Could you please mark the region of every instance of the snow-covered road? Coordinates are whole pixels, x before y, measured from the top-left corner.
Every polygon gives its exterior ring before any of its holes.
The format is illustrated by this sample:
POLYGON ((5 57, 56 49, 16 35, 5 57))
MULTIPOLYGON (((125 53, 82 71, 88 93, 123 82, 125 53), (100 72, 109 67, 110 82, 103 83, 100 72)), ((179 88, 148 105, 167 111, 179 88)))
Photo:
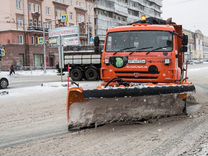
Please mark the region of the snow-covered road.
MULTIPOLYGON (((71 133, 67 132, 65 103, 66 101, 67 87, 64 87, 58 83, 48 83, 40 86, 13 88, 8 89, 9 94, 0 96, 0 155, 20 156, 29 155, 148 155, 168 155, 172 156, 179 155, 198 155, 202 156, 208 153, 208 85, 208 65, 196 65, 191 67, 189 71, 190 79, 196 84, 197 90, 196 96, 199 101, 199 105, 194 105, 189 107, 192 113, 188 117, 182 116, 156 120, 152 120, 150 123, 146 122, 138 124, 113 124, 93 129, 84 130, 79 132, 71 133)), ((79 84, 85 88, 94 88, 101 82, 82 82, 79 84)))

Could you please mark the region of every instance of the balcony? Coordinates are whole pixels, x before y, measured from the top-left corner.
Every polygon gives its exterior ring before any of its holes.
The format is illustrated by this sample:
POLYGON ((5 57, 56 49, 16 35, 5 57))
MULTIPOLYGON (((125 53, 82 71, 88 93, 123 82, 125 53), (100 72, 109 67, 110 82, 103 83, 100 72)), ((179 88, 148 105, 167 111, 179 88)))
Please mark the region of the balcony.
POLYGON ((138 16, 130 15, 129 13, 127 21, 129 22, 127 23, 131 23, 139 20, 141 18, 138 16))
POLYGON ((160 6, 162 6, 162 0, 148 0, 160 6))
MULTIPOLYGON (((29 32, 41 32, 42 34, 43 30, 43 27, 39 26, 36 26, 32 25, 34 26, 29 26, 27 30, 29 32)), ((45 28, 45 29, 46 34, 49 30, 48 28, 45 28)))
POLYGON ((82 33, 80 33, 80 38, 85 38, 86 40, 88 35, 83 33, 82 33))
POLYGON ((61 2, 56 0, 53 0, 53 4, 58 7, 65 9, 68 8, 69 5, 65 2, 61 2))
POLYGON ((115 3, 115 12, 123 16, 126 16, 127 18, 128 14, 128 10, 127 6, 121 5, 117 3, 115 3))
POLYGON ((114 6, 115 2, 113 1, 107 1, 105 2, 96 2, 95 7, 96 8, 108 11, 113 12, 115 12, 115 4, 114 6))
POLYGON ((82 11, 87 12, 87 8, 85 6, 75 5, 75 9, 82 11))

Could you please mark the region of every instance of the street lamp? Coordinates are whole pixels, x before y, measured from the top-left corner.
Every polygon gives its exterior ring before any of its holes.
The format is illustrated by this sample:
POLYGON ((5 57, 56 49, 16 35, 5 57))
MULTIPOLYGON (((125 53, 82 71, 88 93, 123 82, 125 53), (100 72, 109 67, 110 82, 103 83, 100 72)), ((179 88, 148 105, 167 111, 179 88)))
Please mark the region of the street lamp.
POLYGON ((43 22, 43 27, 42 25, 43 29, 43 41, 44 39, 43 43, 43 47, 44 61, 44 73, 46 73, 47 64, 46 61, 47 61, 46 57, 47 59, 46 54, 46 31, 45 24, 55 21, 57 21, 55 18, 54 20, 50 20, 43 22))
POLYGON ((44 73, 46 73, 46 65, 47 67, 46 60, 46 40, 45 29, 44 22, 43 25, 43 38, 44 42, 43 40, 44 44, 43 42, 44 49, 43 47, 44 61, 44 73))
POLYGON ((91 22, 90 18, 91 16, 91 12, 93 8, 94 7, 89 4, 89 8, 87 12, 89 12, 88 15, 88 25, 87 23, 88 29, 87 27, 88 35, 87 33, 88 41, 88 45, 90 45, 90 30, 91 22))

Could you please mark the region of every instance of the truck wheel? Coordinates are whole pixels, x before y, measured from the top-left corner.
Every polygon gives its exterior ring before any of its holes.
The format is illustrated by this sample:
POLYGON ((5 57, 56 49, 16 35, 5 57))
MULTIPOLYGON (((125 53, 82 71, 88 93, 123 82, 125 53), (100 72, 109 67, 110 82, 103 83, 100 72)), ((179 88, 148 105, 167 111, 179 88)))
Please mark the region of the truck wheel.
POLYGON ((8 87, 9 83, 7 79, 4 78, 0 80, 0 88, 2 89, 6 89, 8 87))
POLYGON ((83 76, 81 69, 77 68, 73 69, 71 71, 71 77, 73 81, 78 81, 82 80, 83 76))
POLYGON ((85 71, 85 76, 88 81, 93 81, 98 79, 98 73, 96 69, 91 67, 89 68, 85 71))

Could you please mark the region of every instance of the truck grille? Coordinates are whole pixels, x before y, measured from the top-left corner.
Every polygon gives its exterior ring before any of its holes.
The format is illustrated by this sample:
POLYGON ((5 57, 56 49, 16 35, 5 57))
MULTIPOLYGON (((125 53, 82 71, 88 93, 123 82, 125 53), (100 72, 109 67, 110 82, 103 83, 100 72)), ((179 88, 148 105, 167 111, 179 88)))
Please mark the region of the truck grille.
POLYGON ((121 71, 123 72, 115 72, 117 77, 120 78, 133 79, 137 80, 135 79, 145 79, 154 80, 158 79, 159 75, 160 74, 152 74, 148 72, 125 72, 121 71))

